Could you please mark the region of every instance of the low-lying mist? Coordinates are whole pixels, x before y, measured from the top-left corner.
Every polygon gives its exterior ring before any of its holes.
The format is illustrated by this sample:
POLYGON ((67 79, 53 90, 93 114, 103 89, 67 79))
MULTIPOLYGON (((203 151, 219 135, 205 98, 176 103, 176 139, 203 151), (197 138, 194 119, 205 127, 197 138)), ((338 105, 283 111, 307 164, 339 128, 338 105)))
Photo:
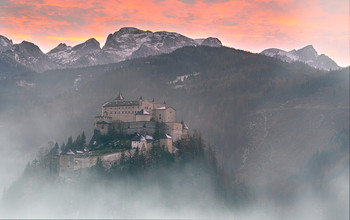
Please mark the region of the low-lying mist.
MULTIPOLYGON (((215 157, 209 156, 211 160, 205 160, 198 157, 181 161, 165 162, 162 155, 158 157, 162 162, 151 165, 147 168, 132 167, 133 163, 130 158, 130 166, 116 165, 107 170, 100 164, 88 169, 83 169, 75 172, 74 176, 59 177, 51 174, 44 169, 40 168, 40 157, 30 163, 21 175, 14 177, 15 181, 3 193, 0 208, 0 218, 172 218, 190 218, 269 219, 347 219, 349 211, 349 183, 348 157, 343 158, 343 162, 334 167, 329 161, 323 161, 332 167, 330 170, 319 167, 319 158, 325 158, 322 154, 316 157, 305 167, 290 180, 290 184, 283 186, 283 191, 264 185, 261 189, 247 187, 245 183, 238 180, 233 175, 228 175, 220 168, 215 168, 215 157), (325 171, 326 175, 321 174, 320 179, 311 176, 321 170, 325 171)), ((4 174, 2 180, 9 176, 4 174)), ((272 181, 270 185, 278 185, 272 181)), ((347 153, 345 148, 342 153, 347 153)))

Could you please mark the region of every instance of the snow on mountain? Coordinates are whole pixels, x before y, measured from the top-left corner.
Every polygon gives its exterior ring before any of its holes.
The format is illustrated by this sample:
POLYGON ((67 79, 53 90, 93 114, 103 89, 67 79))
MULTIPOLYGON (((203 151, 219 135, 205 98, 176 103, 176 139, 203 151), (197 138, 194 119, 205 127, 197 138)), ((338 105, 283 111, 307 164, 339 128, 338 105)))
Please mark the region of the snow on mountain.
POLYGON ((193 72, 195 73, 188 74, 177 76, 175 80, 169 81, 168 84, 173 85, 173 89, 174 87, 175 89, 184 87, 183 81, 184 82, 190 77, 195 77, 201 74, 198 72, 193 72))
POLYGON ((105 45, 102 49, 102 53, 107 62, 116 62, 124 60, 133 58, 144 57, 152 55, 156 55, 165 53, 169 53, 179 48, 186 46, 193 46, 197 45, 194 40, 184 36, 177 33, 163 31, 159 32, 143 31, 136 28, 125 27, 114 33, 109 35, 105 45))
POLYGON ((98 41, 93 38, 75 46, 68 46, 63 42, 46 54, 43 54, 39 48, 35 44, 25 41, 20 44, 13 44, 12 41, 0 35, 0 56, 2 61, 7 63, 9 68, 18 64, 38 72, 42 72, 49 69, 83 67, 101 64, 114 63, 130 59, 170 53, 177 49, 187 46, 202 46, 221 47, 222 45, 219 39, 215 38, 197 39, 195 40, 174 32, 159 31, 157 32, 145 31, 131 27, 125 27, 108 36, 102 50, 98 41))
POLYGON ((9 39, 4 36, 0 35, 0 52, 8 50, 13 44, 12 40, 9 39))
POLYGON ((98 64, 102 64, 119 62, 124 60, 143 57, 162 54, 171 52, 179 48, 187 46, 197 46, 202 45, 218 47, 222 46, 221 42, 216 38, 210 38, 198 40, 194 40, 177 33, 162 31, 157 32, 145 31, 131 27, 124 27, 112 34, 107 35, 106 43, 101 50, 99 43, 93 38, 81 44, 71 47, 64 44, 60 44, 49 52, 47 54, 52 61, 60 68, 89 66, 98 64))
POLYGON ((285 62, 290 62, 288 63, 299 61, 307 64, 315 68, 325 70, 335 70, 340 68, 332 59, 327 56, 323 54, 319 55, 312 45, 308 45, 308 46, 302 48, 298 50, 293 50, 288 52, 280 49, 273 48, 267 49, 261 52, 260 54, 261 54, 279 59, 285 62))
POLYGON ((170 53, 179 48, 187 46, 198 46, 203 44, 208 46, 212 46, 221 47, 221 43, 218 39, 214 38, 209 38, 201 40, 195 40, 182 35, 177 33, 171 32, 161 31, 157 32, 145 31, 130 27, 124 27, 118 31, 113 34, 110 34, 107 39, 105 45, 102 49, 102 55, 105 59, 105 62, 116 62, 128 59, 135 58, 144 57, 153 55, 157 55, 166 53, 170 53))
POLYGON ((48 57, 56 64, 61 68, 71 67, 75 67, 88 66, 97 64, 95 57, 99 55, 101 49, 98 41, 92 38, 82 43, 77 45, 73 47, 67 45, 63 43, 59 44, 58 46, 47 53, 48 57))

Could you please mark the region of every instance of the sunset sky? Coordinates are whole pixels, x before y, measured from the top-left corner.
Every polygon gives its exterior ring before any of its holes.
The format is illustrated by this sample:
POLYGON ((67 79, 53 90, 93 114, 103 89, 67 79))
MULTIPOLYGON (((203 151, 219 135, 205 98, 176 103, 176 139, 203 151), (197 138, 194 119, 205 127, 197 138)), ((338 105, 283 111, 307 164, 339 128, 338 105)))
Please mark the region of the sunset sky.
POLYGON ((349 0, 238 0, 234 1, 226 0, 121 0, 0 0, 0 34, 10 38, 16 43, 26 40, 37 44, 45 53, 62 42, 74 46, 94 36, 103 46, 109 33, 113 33, 124 26, 135 27, 145 30, 157 31, 162 30, 177 32, 192 38, 201 38, 210 36, 217 37, 227 46, 259 53, 264 49, 273 47, 286 50, 297 49, 312 44, 318 52, 326 54, 335 60, 341 67, 350 65, 349 49, 349 0))

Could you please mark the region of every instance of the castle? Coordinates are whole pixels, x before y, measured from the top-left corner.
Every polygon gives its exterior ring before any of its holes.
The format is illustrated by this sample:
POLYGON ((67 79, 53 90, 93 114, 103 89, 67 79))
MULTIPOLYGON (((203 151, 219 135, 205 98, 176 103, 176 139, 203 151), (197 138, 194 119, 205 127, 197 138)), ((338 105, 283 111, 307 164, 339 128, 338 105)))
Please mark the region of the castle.
MULTIPOLYGON (((166 149, 171 153, 175 153, 177 150, 173 143, 188 136, 188 128, 184 122, 176 123, 176 110, 172 107, 167 107, 165 102, 162 104, 155 103, 154 101, 144 100, 141 96, 138 100, 126 101, 123 96, 120 92, 113 101, 106 102, 102 106, 102 115, 94 117, 94 135, 90 142, 93 147, 98 145, 97 141, 94 141, 94 137, 99 135, 105 136, 113 132, 121 133, 134 136, 130 141, 130 146, 131 150, 124 153, 129 154, 133 154, 137 148, 143 151, 148 151, 155 142, 166 149), (154 140, 153 136, 161 124, 163 125, 164 133, 154 140)), ((76 151, 69 149, 64 149, 61 153, 55 152, 53 158, 59 163, 58 170, 60 176, 69 176, 73 174, 75 170, 91 167, 95 165, 98 158, 100 158, 104 165, 107 168, 120 159, 121 152, 106 154, 98 156, 92 156, 92 152, 87 149, 83 151, 76 151)))
POLYGON ((172 107, 166 107, 165 101, 162 105, 154 102, 155 101, 144 100, 141 96, 138 100, 128 101, 125 100, 121 93, 112 101, 104 103, 102 107, 102 112, 101 116, 96 116, 94 120, 94 130, 105 136, 112 129, 128 134, 132 134, 137 133, 143 135, 153 135, 155 131, 156 123, 164 123, 166 128, 166 132, 171 138, 173 142, 179 140, 183 137, 188 135, 188 128, 183 121, 180 123, 176 122, 176 110, 172 107))

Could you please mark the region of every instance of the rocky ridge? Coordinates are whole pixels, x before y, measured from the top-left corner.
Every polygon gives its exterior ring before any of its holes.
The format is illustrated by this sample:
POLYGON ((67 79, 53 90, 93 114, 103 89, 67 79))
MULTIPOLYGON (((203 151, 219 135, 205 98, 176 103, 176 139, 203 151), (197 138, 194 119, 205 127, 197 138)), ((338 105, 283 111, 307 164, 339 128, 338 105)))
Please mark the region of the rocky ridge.
POLYGON ((114 63, 130 59, 170 53, 179 48, 187 46, 200 46, 221 47, 222 45, 219 39, 210 37, 202 40, 195 40, 174 32, 159 31, 159 32, 144 31, 133 27, 124 27, 112 34, 108 35, 105 45, 101 48, 99 43, 96 39, 92 38, 84 42, 73 47, 65 44, 61 43, 46 54, 43 53, 38 46, 32 43, 25 41, 19 44, 13 44, 11 40, 7 39, 6 37, 0 36, 0 60, 10 60, 13 62, 6 62, 8 66, 22 65, 37 72, 42 72, 51 69, 58 69, 84 67, 102 64, 114 63))

